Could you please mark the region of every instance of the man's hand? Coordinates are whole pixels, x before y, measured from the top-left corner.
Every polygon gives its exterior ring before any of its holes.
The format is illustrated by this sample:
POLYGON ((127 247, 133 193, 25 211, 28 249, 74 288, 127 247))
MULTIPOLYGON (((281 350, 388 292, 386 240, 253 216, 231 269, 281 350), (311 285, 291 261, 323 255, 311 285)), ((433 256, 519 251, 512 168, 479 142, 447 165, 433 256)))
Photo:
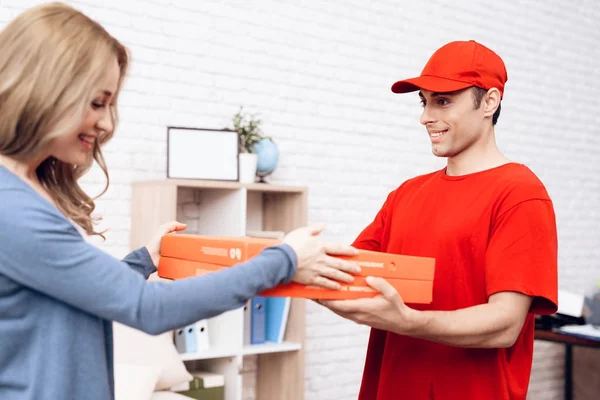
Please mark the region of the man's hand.
POLYGON ((161 225, 157 230, 148 243, 145 247, 146 247, 150 255, 155 266, 157 266, 160 258, 160 250, 161 240, 164 235, 169 234, 173 232, 185 230, 186 224, 181 223, 176 221, 172 221, 161 225))
POLYGON ((490 296, 488 302, 461 309, 450 311, 418 311, 407 306, 392 286, 382 278, 367 278, 368 284, 381 293, 377 297, 352 300, 317 301, 339 315, 360 324, 387 331, 452 346, 471 348, 506 348, 512 346, 519 335, 530 310, 532 298, 522 293, 508 291, 495 293, 490 296))
POLYGON ((422 322, 419 311, 409 308, 404 302, 398 292, 385 279, 381 278, 368 277, 366 280, 369 286, 381 293, 375 297, 349 300, 322 300, 317 302, 328 308, 342 317, 363 325, 400 334, 408 334, 419 329, 422 322))

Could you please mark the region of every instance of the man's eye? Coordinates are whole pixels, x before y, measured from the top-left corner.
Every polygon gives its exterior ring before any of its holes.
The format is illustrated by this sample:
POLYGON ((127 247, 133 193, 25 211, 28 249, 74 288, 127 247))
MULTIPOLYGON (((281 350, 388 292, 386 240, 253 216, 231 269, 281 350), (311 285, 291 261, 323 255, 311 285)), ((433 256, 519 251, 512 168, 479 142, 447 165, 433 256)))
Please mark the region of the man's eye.
POLYGON ((443 105, 441 106, 449 104, 449 101, 446 99, 438 99, 438 105, 443 105))

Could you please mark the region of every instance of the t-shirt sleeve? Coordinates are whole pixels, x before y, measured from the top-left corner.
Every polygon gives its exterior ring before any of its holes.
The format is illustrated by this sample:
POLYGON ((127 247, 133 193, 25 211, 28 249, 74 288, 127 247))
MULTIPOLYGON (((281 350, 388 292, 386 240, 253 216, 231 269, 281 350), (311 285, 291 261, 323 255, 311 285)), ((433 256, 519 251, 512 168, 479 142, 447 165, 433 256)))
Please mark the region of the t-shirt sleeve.
POLYGON ((501 291, 515 291, 533 297, 531 312, 537 314, 551 314, 557 311, 558 284, 557 257, 558 252, 557 231, 554 209, 550 199, 531 199, 516 204, 498 216, 494 225, 486 255, 486 290, 488 296, 501 291))
POLYGON ((387 219, 387 215, 392 196, 394 192, 387 195, 386 200, 374 218, 359 234, 352 244, 352 246, 358 249, 373 251, 381 251, 382 247, 382 243, 385 226, 385 222, 387 219))

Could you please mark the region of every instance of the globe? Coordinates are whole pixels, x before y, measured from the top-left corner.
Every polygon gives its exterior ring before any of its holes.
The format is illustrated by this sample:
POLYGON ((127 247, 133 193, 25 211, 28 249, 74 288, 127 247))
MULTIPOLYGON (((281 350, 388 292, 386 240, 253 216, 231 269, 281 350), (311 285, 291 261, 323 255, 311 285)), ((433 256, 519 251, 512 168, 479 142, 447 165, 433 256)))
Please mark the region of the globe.
POLYGON ((265 183, 264 178, 270 175, 274 171, 277 166, 279 157, 279 150, 275 143, 270 139, 262 139, 253 146, 253 151, 257 156, 257 170, 256 175, 261 178, 260 181, 265 183))

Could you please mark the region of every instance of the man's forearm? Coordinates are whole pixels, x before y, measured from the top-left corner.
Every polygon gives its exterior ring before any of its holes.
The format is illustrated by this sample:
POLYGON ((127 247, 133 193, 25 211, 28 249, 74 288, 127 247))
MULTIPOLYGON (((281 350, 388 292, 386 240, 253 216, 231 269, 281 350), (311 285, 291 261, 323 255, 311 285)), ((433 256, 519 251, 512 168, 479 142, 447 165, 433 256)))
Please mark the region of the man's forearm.
POLYGON ((512 346, 518 336, 524 320, 518 310, 512 310, 507 305, 501 304, 488 303, 454 311, 424 311, 416 313, 417 321, 413 330, 405 333, 407 335, 457 347, 487 348, 500 348, 512 346))

